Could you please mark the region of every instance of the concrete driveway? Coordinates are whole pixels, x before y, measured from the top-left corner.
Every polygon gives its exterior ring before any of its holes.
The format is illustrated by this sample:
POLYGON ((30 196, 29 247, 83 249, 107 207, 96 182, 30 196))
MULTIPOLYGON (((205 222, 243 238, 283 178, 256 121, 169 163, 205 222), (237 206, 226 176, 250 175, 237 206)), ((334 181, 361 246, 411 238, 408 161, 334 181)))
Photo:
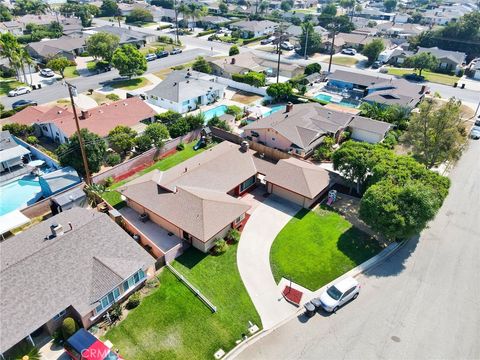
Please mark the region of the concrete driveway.
POLYGON ((266 330, 285 319, 298 309, 285 301, 279 291, 271 270, 269 258, 270 250, 272 244, 277 235, 288 222, 302 207, 272 195, 268 199, 258 205, 252 213, 243 230, 237 253, 237 261, 239 272, 247 290, 261 318, 263 326, 266 330))

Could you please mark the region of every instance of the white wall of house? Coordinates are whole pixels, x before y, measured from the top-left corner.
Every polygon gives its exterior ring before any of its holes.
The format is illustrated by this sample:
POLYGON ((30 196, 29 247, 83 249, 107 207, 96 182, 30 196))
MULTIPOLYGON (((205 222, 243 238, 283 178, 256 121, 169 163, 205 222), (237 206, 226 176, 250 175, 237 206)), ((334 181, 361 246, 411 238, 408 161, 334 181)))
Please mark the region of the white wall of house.
POLYGON ((197 102, 201 105, 206 105, 212 103, 215 97, 219 98, 223 98, 224 92, 223 90, 218 90, 208 95, 206 94, 201 96, 186 100, 180 103, 174 102, 170 100, 159 98, 153 95, 149 95, 148 101, 152 104, 168 110, 172 110, 183 114, 196 109, 197 107, 197 102))
POLYGON ((41 123, 43 124, 39 124, 35 125, 38 126, 42 135, 49 138, 58 143, 62 144, 68 142, 68 136, 58 127, 57 127, 55 123, 41 123))

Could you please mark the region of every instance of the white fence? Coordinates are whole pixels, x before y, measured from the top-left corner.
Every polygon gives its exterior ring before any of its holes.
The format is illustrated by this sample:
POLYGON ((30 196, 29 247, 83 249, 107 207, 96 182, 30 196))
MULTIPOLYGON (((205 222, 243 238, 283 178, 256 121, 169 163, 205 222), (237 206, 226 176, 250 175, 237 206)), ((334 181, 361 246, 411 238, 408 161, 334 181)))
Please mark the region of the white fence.
POLYGON ((240 90, 257 94, 262 96, 266 96, 267 95, 266 91, 266 87, 258 88, 248 84, 235 81, 234 80, 222 77, 216 77, 216 81, 221 84, 240 90))

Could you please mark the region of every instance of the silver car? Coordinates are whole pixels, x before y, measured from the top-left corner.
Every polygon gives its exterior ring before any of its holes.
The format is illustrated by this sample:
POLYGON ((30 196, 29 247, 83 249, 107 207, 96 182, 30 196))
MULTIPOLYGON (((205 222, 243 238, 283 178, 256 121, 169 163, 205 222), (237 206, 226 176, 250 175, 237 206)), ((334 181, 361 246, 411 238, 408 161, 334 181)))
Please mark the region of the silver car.
POLYGON ((8 92, 8 96, 12 97, 16 96, 30 93, 32 89, 30 87, 26 86, 20 86, 22 87, 18 87, 8 92))

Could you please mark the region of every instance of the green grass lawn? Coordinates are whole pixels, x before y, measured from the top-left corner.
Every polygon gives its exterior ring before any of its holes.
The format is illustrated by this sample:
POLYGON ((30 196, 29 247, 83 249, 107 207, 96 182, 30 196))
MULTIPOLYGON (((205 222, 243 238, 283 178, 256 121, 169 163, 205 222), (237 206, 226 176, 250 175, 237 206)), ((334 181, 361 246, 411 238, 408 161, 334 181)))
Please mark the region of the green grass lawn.
POLYGON ((213 313, 166 268, 159 276, 160 286, 144 299, 138 307, 129 313, 127 317, 117 326, 111 329, 104 337, 109 340, 118 348, 123 358, 140 360, 161 359, 213 359, 213 354, 221 348, 227 351, 235 346, 235 341, 241 338, 241 334, 247 332, 248 320, 260 326, 260 319, 241 280, 236 263, 236 246, 231 246, 226 253, 220 256, 206 255, 192 248, 174 262, 173 266, 180 272, 195 286, 217 307, 218 311, 213 313))
POLYGON ((332 63, 337 65, 352 66, 358 63, 358 61, 356 58, 348 56, 335 56, 333 57, 332 58, 332 63))
POLYGON ((130 79, 111 82, 107 83, 107 85, 115 89, 133 90, 136 89, 141 88, 148 85, 152 85, 150 81, 144 77, 140 77, 138 78, 134 78, 130 79))
POLYGON ((354 227, 346 219, 334 212, 318 208, 313 211, 302 209, 279 233, 272 246, 270 254, 270 261, 274 277, 278 284, 282 277, 288 278, 297 283, 311 290, 316 290, 380 252, 381 248, 378 242, 365 233, 354 227))
POLYGON ((66 68, 65 67, 64 73, 64 77, 67 78, 71 78, 78 77, 79 75, 78 71, 76 70, 76 66, 70 66, 66 68))
POLYGON ((105 193, 103 197, 109 204, 117 208, 122 208, 125 204, 120 197, 120 193, 114 190, 122 185, 135 178, 145 174, 156 169, 163 171, 167 170, 172 167, 204 151, 206 148, 202 148, 196 151, 192 149, 196 143, 196 141, 186 144, 184 150, 176 152, 172 155, 158 161, 154 164, 140 171, 131 177, 113 184, 109 188, 110 191, 105 193))
MULTIPOLYGON (((460 80, 460 77, 452 75, 431 72, 427 70, 422 70, 422 76, 424 76, 426 81, 448 85, 452 85, 460 80)), ((415 73, 417 72, 412 69, 396 68, 390 67, 388 69, 388 74, 395 75, 400 77, 406 74, 415 73)))
POLYGON ((5 95, 10 91, 16 88, 17 87, 25 85, 25 84, 14 79, 9 79, 5 80, 0 80, 0 95, 5 95))

